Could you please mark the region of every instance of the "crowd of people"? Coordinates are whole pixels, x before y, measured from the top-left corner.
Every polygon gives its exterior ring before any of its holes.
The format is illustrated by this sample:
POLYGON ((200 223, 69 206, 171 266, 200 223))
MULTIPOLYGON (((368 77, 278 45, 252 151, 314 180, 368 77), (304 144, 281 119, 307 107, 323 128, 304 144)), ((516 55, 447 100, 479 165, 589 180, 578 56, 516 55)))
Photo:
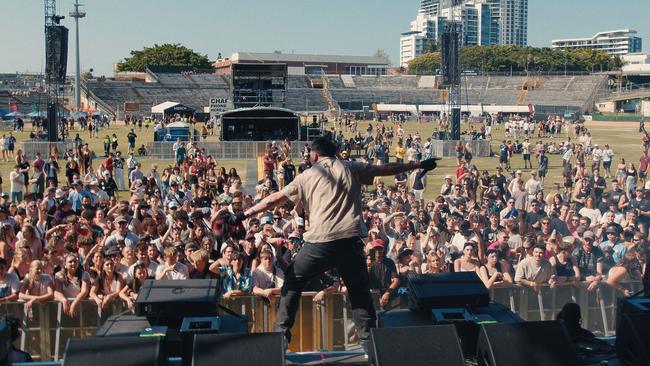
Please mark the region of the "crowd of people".
MULTIPOLYGON (((131 308, 145 279, 183 280, 201 278, 222 278, 224 298, 251 294, 266 298, 280 295, 285 271, 302 247, 304 233, 320 225, 290 202, 240 221, 241 213, 288 185, 311 166, 309 145, 303 146, 303 162, 291 161, 291 141, 270 143, 263 159, 264 178, 256 183, 254 191, 246 191, 237 170, 222 167, 195 144, 176 143, 174 164, 159 171, 155 164, 145 173, 133 151, 136 135, 128 140, 129 153, 125 160, 117 150, 117 136, 107 136, 100 165, 93 166, 94 152, 81 142, 78 150, 28 161, 20 150, 2 157, 15 159, 15 167, 9 176, 10 189, 0 199, 0 302, 23 300, 27 311, 34 303, 58 300, 67 316, 76 317, 82 300, 90 299, 103 309, 118 301, 131 308), (66 160, 63 172, 57 161, 66 160)), ((428 184, 426 170, 419 169, 384 180, 376 178, 363 190, 362 217, 368 236, 363 240, 371 289, 378 293, 380 306, 385 307, 407 291, 409 273, 476 272, 487 288, 517 284, 539 291, 541 287, 570 284, 594 290, 604 283, 628 295, 627 281, 640 280, 645 272, 650 216, 650 201, 646 197, 650 181, 646 181, 648 144, 644 137, 638 167, 616 156, 610 147, 600 148, 583 124, 531 123, 522 133, 509 130, 510 138, 523 138, 523 143, 502 142, 492 170, 475 165, 469 144, 457 149, 457 168, 438 188, 428 184), (562 182, 547 182, 549 145, 557 145, 564 164, 562 182), (528 173, 513 168, 516 155, 521 154, 528 173), (565 141, 541 142, 548 132, 565 141), (572 132, 560 137, 556 125, 572 132)), ((355 139, 333 136, 339 147, 338 159, 376 165, 394 161, 417 162, 431 157, 428 139, 405 133, 402 124, 396 121, 388 129, 378 123, 357 135, 363 146, 353 155, 355 139)), ((321 300, 327 292, 346 291, 345 284, 333 269, 309 282, 304 290, 317 292, 315 300, 321 300)))

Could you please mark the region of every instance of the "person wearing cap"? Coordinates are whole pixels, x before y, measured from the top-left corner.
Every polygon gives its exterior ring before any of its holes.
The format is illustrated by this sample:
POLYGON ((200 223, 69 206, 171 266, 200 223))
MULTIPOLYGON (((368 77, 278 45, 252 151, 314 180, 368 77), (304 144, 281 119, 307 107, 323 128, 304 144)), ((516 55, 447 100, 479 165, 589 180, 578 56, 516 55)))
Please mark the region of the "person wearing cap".
POLYGON ((84 189, 81 180, 75 180, 72 184, 72 190, 68 194, 67 199, 71 202, 72 210, 76 213, 80 212, 82 207, 82 197, 89 197, 89 193, 84 189))
MULTIPOLYGON (((575 240, 575 237, 569 237, 574 240, 571 244, 563 240, 558 245, 557 253, 549 258, 549 262, 554 269, 557 283, 570 283, 579 282, 581 278, 580 270, 577 264, 571 255, 573 248, 573 244, 580 240, 575 240)), ((590 232, 592 238, 594 234, 590 232)))
POLYGON ((444 182, 441 187, 440 192, 441 195, 446 196, 450 195, 454 186, 452 182, 452 176, 448 174, 444 177, 444 182))
POLYGON ((180 208, 185 201, 185 193, 179 190, 178 183, 177 181, 170 178, 170 187, 165 198, 165 204, 168 205, 172 202, 175 202, 180 208))
POLYGON ((109 195, 99 187, 99 182, 98 180, 94 180, 89 183, 90 187, 90 196, 93 203, 93 204, 97 205, 101 205, 102 203, 106 203, 109 199, 109 195))
POLYGON ((173 218, 175 222, 170 226, 174 229, 178 230, 180 234, 180 240, 184 243, 189 242, 192 229, 189 227, 190 218, 187 212, 183 209, 177 209, 174 214, 173 218))
POLYGON ((614 251, 614 261, 618 262, 623 255, 626 248, 625 244, 620 238, 620 233, 616 226, 611 225, 606 228, 605 232, 608 240, 602 242, 600 245, 601 248, 612 247, 614 251))
POLYGON ((117 182, 116 184, 115 180, 108 171, 104 171, 101 176, 97 178, 99 182, 100 189, 106 192, 109 197, 115 197, 118 191, 117 182))
POLYGON ((387 305, 392 297, 394 297, 397 293, 400 283, 395 262, 389 259, 385 255, 385 248, 383 240, 379 239, 375 239, 372 244, 369 254, 368 272, 370 289, 378 291, 380 295, 379 304, 383 307, 387 305))
POLYGON ((583 233, 582 240, 573 251, 572 255, 575 261, 575 265, 579 268, 580 280, 588 282, 588 289, 591 290, 595 289, 597 285, 604 277, 602 260, 604 254, 600 247, 594 245, 595 236, 592 231, 587 231, 583 233))
POLYGON ((362 196, 361 191, 361 184, 371 184, 376 176, 391 176, 407 171, 422 168, 428 171, 437 168, 436 160, 432 159, 404 164, 392 163, 377 166, 354 162, 344 162, 335 159, 337 147, 330 139, 318 138, 312 142, 310 158, 314 165, 281 190, 266 197, 254 206, 237 217, 241 220, 284 204, 290 200, 303 206, 309 214, 312 225, 304 234, 305 244, 287 270, 286 276, 276 320, 275 328, 284 334, 288 343, 291 338, 290 330, 293 325, 302 290, 308 280, 321 274, 327 270, 336 267, 348 289, 353 315, 361 343, 365 344, 369 338, 369 331, 376 321, 375 311, 370 294, 362 242, 359 238, 366 235, 365 228, 361 221, 362 196))
POLYGON ((139 237, 132 231, 128 230, 128 224, 129 220, 124 216, 121 215, 116 217, 115 222, 116 230, 114 230, 112 234, 106 238, 105 245, 108 248, 117 245, 120 240, 123 240, 125 244, 129 246, 134 250, 139 241, 139 237))

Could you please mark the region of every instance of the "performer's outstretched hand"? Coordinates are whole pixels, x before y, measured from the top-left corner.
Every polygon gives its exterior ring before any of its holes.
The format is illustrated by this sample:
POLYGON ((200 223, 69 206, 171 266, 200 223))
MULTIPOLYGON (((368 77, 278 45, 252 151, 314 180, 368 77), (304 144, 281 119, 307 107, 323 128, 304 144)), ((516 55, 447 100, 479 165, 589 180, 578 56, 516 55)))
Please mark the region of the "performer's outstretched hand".
POLYGON ((244 212, 239 212, 234 214, 233 219, 234 223, 239 223, 243 222, 246 218, 246 216, 244 212))
POLYGON ((437 160, 439 160, 439 158, 429 158, 431 159, 427 159, 420 162, 420 168, 424 170, 429 171, 435 169, 437 166, 437 160))

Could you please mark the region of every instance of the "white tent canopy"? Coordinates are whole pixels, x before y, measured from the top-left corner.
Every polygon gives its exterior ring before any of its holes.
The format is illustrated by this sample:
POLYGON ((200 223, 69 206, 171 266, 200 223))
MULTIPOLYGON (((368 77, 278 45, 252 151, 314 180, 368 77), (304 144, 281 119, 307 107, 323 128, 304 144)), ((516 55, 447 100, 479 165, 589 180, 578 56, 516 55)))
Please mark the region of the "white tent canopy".
POLYGON ((410 112, 414 114, 417 114, 417 106, 415 105, 399 104, 377 104, 377 110, 380 112, 410 112))
MULTIPOLYGON (((465 113, 469 112, 473 115, 479 115, 483 113, 529 113, 528 106, 497 105, 478 105, 461 105, 461 111, 465 113)), ((430 105, 419 105, 418 108, 420 112, 449 112, 449 106, 442 104, 432 104, 430 105)))
POLYGON ((154 114, 164 114, 165 110, 172 107, 179 105, 181 103, 175 102, 167 101, 152 107, 151 109, 151 113, 154 114))

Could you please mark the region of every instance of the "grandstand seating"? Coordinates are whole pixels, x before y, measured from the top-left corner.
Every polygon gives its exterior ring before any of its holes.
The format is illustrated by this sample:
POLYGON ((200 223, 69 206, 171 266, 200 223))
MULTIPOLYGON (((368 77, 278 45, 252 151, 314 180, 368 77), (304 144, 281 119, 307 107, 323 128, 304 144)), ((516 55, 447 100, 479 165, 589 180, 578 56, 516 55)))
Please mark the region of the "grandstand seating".
MULTIPOLYGON (((463 76, 461 88, 461 104, 507 105, 525 105, 578 107, 584 109, 590 108, 595 94, 605 84, 606 76, 600 75, 566 76, 463 76)), ((151 106, 169 100, 179 102, 199 110, 206 106, 210 98, 219 97, 227 98, 230 94, 230 80, 228 76, 209 74, 180 74, 158 73, 152 75, 152 82, 131 81, 127 82, 90 80, 86 85, 93 95, 115 109, 126 101, 140 102, 140 114, 149 114, 151 106)), ((435 89, 435 78, 426 76, 396 75, 369 76, 327 75, 329 93, 333 101, 340 105, 370 106, 374 103, 401 104, 439 104, 445 101, 444 91, 435 89)), ((321 81, 321 77, 311 79, 307 76, 292 75, 288 77, 287 108, 298 111, 327 111, 328 107, 321 89, 314 89, 312 80, 321 81)))
POLYGON ((286 108, 297 111, 325 111, 328 109, 320 89, 304 88, 306 89, 289 89, 287 93, 287 97, 286 108))
POLYGON ((305 88, 310 88, 309 81, 307 77, 308 76, 300 75, 296 75, 294 76, 289 76, 288 79, 288 88, 290 89, 305 88))

